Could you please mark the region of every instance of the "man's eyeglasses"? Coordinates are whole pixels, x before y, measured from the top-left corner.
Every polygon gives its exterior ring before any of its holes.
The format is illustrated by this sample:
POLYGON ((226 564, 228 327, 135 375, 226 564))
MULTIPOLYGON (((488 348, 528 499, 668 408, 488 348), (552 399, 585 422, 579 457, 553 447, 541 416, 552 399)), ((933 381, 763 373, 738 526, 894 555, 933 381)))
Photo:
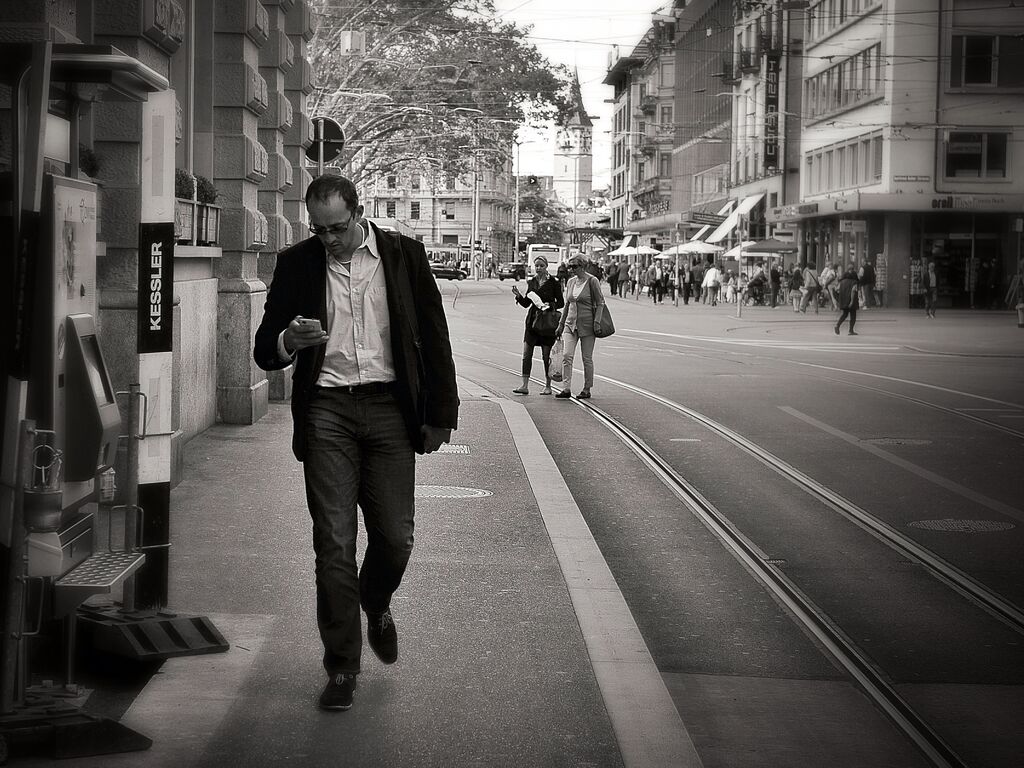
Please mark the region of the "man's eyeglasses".
POLYGON ((308 227, 310 232, 318 236, 329 235, 340 235, 345 233, 353 223, 354 217, 350 216, 349 220, 344 223, 334 224, 327 227, 311 224, 308 227))
POLYGON ((584 267, 584 264, 580 263, 576 262, 578 263, 570 263, 569 266, 570 268, 575 269, 584 267))

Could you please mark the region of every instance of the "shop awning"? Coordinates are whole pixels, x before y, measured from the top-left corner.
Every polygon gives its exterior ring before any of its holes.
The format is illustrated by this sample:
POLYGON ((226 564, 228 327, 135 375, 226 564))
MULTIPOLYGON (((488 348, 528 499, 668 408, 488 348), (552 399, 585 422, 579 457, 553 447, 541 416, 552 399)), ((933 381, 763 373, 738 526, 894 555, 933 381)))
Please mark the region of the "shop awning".
MULTIPOLYGON (((705 225, 694 235, 689 239, 692 241, 697 241, 702 239, 706 234, 712 230, 712 225, 705 225)), ((735 200, 729 200, 717 213, 718 216, 726 216, 735 204, 735 200)))
POLYGON ((711 235, 706 238, 706 242, 713 243, 717 243, 724 239, 735 229, 739 222, 740 217, 747 215, 764 197, 764 193, 745 197, 727 218, 711 235))

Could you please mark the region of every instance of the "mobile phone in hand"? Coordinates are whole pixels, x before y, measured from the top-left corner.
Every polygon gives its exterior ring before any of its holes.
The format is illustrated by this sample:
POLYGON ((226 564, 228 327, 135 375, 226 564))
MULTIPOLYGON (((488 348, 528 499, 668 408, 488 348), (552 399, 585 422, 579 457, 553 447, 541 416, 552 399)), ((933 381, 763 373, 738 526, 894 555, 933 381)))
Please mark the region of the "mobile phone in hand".
POLYGON ((304 330, 314 330, 322 332, 321 320, 313 318, 298 318, 297 321, 304 330))

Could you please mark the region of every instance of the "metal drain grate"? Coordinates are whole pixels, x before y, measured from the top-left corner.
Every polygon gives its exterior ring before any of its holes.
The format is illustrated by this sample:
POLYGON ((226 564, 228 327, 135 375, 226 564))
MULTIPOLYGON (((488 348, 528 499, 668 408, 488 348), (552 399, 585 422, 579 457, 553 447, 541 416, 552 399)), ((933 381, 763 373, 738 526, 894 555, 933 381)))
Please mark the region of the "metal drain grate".
POLYGON ((867 443, 875 445, 896 445, 919 446, 932 444, 932 440, 922 439, 891 437, 883 437, 881 438, 865 439, 861 441, 867 443))
POLYGON ((417 485, 415 488, 415 498, 449 498, 456 499, 481 498, 491 496, 491 492, 486 490, 462 487, 423 485, 417 485))
POLYGON ((463 444, 443 444, 434 453, 470 455, 470 446, 463 444))
POLYGON ((1000 521, 959 519, 932 519, 915 521, 908 523, 908 527, 934 531, 972 533, 996 532, 1009 530, 1015 528, 1014 524, 1000 521))

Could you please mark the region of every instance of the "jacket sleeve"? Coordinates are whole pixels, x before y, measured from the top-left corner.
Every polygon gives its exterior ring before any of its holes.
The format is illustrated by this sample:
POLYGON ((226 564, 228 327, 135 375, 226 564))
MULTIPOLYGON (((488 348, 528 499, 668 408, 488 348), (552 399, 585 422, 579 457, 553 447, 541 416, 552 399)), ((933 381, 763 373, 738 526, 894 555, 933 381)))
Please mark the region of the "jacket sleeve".
POLYGON ((457 429, 459 402, 455 368, 447 323, 442 304, 441 294, 431 273, 423 244, 414 240, 403 238, 402 247, 409 253, 410 279, 413 288, 415 309, 419 329, 425 381, 421 383, 427 393, 424 418, 426 424, 435 427, 457 429))
MULTIPOLYGON (((513 294, 515 301, 522 306, 528 308, 533 306, 533 302, 524 295, 518 297, 513 294)), ((527 293, 535 288, 532 285, 533 281, 532 279, 527 282, 527 293)))
POLYGON ((290 263, 289 257, 282 253, 278 255, 272 283, 268 290, 263 317, 255 335, 253 354, 254 360, 261 369, 268 371, 282 369, 291 364, 292 360, 281 360, 277 353, 278 338, 297 313, 292 301, 295 292, 294 283, 294 265, 290 263))
POLYGON ((603 305, 606 303, 601 288, 600 281, 595 278, 591 283, 591 289, 595 312, 598 307, 603 305))
POLYGON ((552 280, 553 288, 555 294, 554 309, 562 309, 565 305, 564 296, 560 281, 556 279, 552 280))

